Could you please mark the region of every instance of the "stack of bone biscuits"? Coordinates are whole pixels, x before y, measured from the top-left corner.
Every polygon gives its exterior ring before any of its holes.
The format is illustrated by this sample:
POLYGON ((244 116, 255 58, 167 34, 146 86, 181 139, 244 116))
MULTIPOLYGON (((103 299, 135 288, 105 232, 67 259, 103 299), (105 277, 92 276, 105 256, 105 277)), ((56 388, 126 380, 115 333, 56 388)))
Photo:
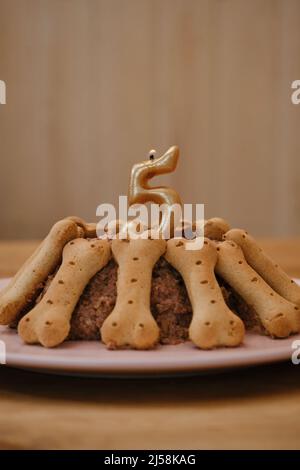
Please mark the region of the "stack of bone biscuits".
POLYGON ((200 250, 185 250, 186 238, 158 239, 97 239, 94 224, 87 224, 77 217, 69 217, 56 223, 48 235, 7 286, 0 294, 0 324, 18 328, 18 333, 25 343, 54 347, 66 340, 100 340, 109 348, 149 349, 158 344, 175 344, 189 340, 202 349, 237 346, 242 344, 246 328, 253 329, 274 338, 283 338, 300 331, 300 287, 275 263, 265 254, 254 239, 244 230, 230 228, 224 220, 217 218, 206 221, 204 245, 200 250))

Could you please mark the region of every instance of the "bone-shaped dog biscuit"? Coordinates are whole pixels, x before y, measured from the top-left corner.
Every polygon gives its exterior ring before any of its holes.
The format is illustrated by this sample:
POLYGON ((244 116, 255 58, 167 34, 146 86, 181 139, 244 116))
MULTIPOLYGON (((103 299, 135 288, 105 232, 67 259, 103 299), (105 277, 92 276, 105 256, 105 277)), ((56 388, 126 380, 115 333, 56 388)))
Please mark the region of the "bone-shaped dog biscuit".
POLYGON ((159 329, 150 311, 150 298, 152 274, 153 267, 156 262, 164 252, 166 248, 166 242, 162 239, 155 240, 147 239, 136 239, 126 240, 116 239, 112 241, 112 252, 118 264, 117 299, 114 309, 104 322, 101 329, 101 336, 102 340, 109 348, 124 347, 131 347, 137 349, 147 349, 151 348, 158 342, 159 336, 159 329))
POLYGON ((224 234, 224 239, 234 241, 242 248, 245 258, 250 266, 261 275, 261 276, 276 292, 286 299, 300 306, 300 287, 283 271, 281 267, 274 262, 260 247, 253 237, 243 230, 237 229, 233 229, 224 234))
POLYGON ((46 347, 52 347, 56 346, 65 340, 68 335, 70 328, 70 322, 73 311, 85 287, 89 281, 100 269, 106 265, 110 257, 110 245, 108 241, 104 240, 95 240, 77 239, 67 244, 63 251, 63 260, 61 265, 42 300, 26 315, 22 319, 19 324, 18 331, 21 337, 28 344, 39 343, 46 347))
POLYGON ((249 305, 253 307, 267 332, 274 337, 286 337, 293 333, 298 332, 300 327, 300 312, 299 307, 282 297, 271 288, 263 279, 247 262, 240 247, 234 241, 225 241, 218 244, 218 261, 216 267, 216 271, 244 300, 249 305))
POLYGON ((204 236, 211 239, 216 240, 222 240, 223 235, 230 230, 230 227, 228 223, 224 219, 215 217, 210 219, 206 220, 204 224, 204 236))
POLYGON ((188 235, 192 230, 195 234, 196 228, 200 231, 200 227, 203 230, 204 236, 210 239, 215 240, 221 241, 223 236, 230 228, 229 224, 225 220, 217 217, 206 220, 200 219, 192 222, 192 223, 186 220, 183 220, 181 226, 177 227, 175 232, 174 237, 179 238, 182 236, 189 239, 188 235))
POLYGON ((60 262, 63 248, 67 242, 81 235, 81 231, 74 221, 65 219, 58 222, 54 225, 48 235, 41 244, 18 272, 4 291, 0 295, 0 324, 6 325, 14 321, 22 310, 29 302, 39 286, 55 268, 60 262))
POLYGON ((204 240, 204 244, 202 250, 186 250, 185 245, 186 241, 183 239, 170 239, 167 244, 167 250, 165 257, 172 266, 179 271, 183 278, 191 301, 193 311, 193 315, 189 330, 189 336, 195 345, 203 349, 209 349, 220 346, 237 346, 243 341, 244 333, 244 327, 243 323, 227 306, 225 302, 220 288, 214 274, 214 268, 217 261, 217 252, 214 243, 207 239, 204 240))
POLYGON ((70 220, 74 222, 82 229, 84 238, 95 238, 97 237, 96 230, 96 224, 94 223, 89 223, 85 222, 82 218, 75 216, 70 216, 65 219, 70 220))

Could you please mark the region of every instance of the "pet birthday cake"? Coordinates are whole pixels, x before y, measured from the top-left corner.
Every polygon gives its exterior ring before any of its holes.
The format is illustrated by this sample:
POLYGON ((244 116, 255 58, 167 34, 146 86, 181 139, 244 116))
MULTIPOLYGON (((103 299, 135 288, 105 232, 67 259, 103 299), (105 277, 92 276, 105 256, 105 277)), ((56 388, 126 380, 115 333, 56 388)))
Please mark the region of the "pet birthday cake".
MULTIPOLYGON (((119 236, 124 231, 120 223, 115 238, 107 231, 106 236, 98 237, 95 224, 88 223, 77 217, 67 217, 54 225, 46 238, 0 294, 0 324, 15 327, 24 343, 55 347, 67 340, 100 340, 109 348, 151 349, 158 344, 175 344, 189 340, 202 349, 239 346, 242 342, 247 328, 275 338, 283 338, 300 331, 300 288, 260 247, 253 237, 244 230, 231 228, 224 219, 214 218, 203 222, 204 238, 200 249, 187 249, 188 240, 183 235, 162 238, 119 236)), ((181 203, 177 193, 170 188, 148 186, 148 180, 158 174, 171 172, 177 165, 178 148, 173 146, 164 156, 136 165, 132 170, 129 203, 158 202, 181 203)), ((160 228, 166 222, 162 219, 160 228)))

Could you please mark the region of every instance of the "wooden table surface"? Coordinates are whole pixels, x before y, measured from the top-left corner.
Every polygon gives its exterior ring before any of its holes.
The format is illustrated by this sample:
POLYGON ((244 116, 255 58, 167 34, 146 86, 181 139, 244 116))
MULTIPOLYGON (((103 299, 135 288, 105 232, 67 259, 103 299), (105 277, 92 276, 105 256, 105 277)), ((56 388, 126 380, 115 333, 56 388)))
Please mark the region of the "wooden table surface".
MULTIPOLYGON (((196 448, 203 449, 260 448, 283 449, 300 448, 300 367, 288 362, 212 375, 179 378, 149 379, 87 379, 46 375, 10 369, 0 365, 0 449, 128 449, 136 448, 157 449, 161 448, 178 449, 196 448)), ((291 275, 300 277, 300 239, 294 240, 263 240, 262 245, 291 275)), ((36 246, 36 242, 0 242, 0 277, 12 275, 36 246)))

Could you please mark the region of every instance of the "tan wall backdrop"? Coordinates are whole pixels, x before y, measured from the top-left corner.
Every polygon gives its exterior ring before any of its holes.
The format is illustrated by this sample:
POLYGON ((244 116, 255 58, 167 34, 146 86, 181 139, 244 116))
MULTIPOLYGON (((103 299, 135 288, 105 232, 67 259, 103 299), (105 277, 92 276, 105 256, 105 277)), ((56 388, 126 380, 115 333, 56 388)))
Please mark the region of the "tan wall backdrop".
POLYGON ((291 104, 291 82, 300 78, 300 0, 0 0, 0 78, 7 84, 7 105, 0 105, 0 147, 1 163, 0 186, 1 213, 0 238, 23 238, 42 237, 55 220, 73 213, 94 220, 96 207, 100 202, 117 202, 117 195, 126 193, 129 173, 133 163, 144 158, 150 147, 162 152, 175 143, 181 147, 181 160, 176 174, 166 180, 177 188, 186 202, 205 202, 207 216, 219 215, 228 218, 233 225, 244 226, 259 235, 287 235, 300 233, 300 107, 291 104))

